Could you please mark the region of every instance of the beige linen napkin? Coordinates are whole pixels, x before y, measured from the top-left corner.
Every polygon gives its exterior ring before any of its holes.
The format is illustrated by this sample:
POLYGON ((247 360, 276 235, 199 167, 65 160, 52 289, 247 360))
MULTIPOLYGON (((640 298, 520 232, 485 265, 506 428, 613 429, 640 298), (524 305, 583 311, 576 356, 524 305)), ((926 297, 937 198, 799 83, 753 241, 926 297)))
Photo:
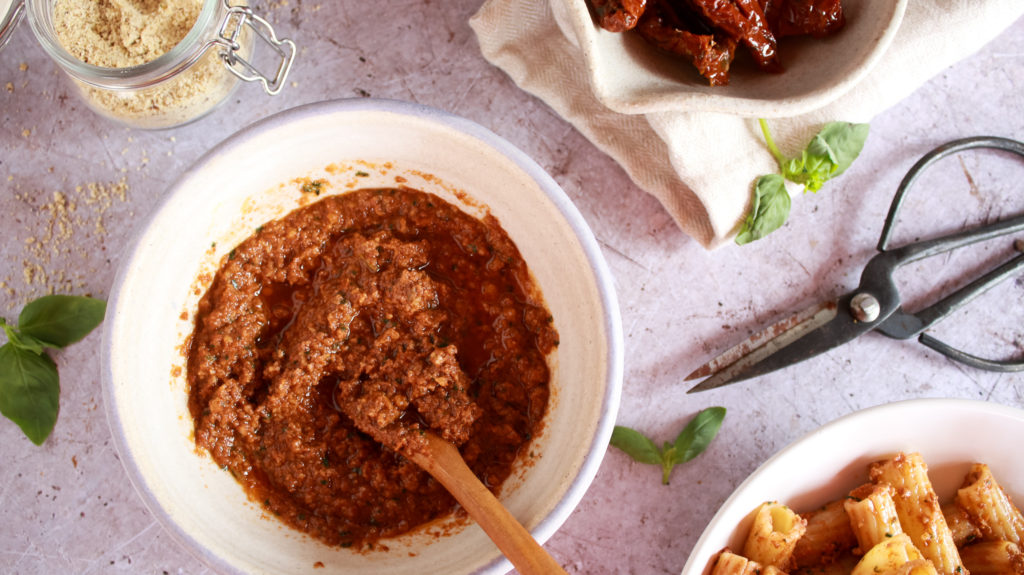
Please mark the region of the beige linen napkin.
MULTIPOLYGON (((710 250, 732 239, 748 207, 753 182, 759 175, 778 171, 754 119, 714 113, 661 112, 642 115, 623 115, 605 108, 592 93, 583 56, 574 38, 566 38, 554 18, 551 3, 563 0, 488 0, 470 20, 485 58, 506 72, 520 87, 542 99, 600 149, 616 160, 638 186, 657 197, 683 230, 710 250), (750 159, 737 166, 735 157, 750 159)), ((959 60, 975 52, 1024 14, 1024 0, 910 0, 898 33, 881 61, 864 79, 837 100, 808 114, 771 121, 773 135, 785 153, 796 153, 824 123, 835 120, 864 122, 911 94, 922 83, 959 60)))

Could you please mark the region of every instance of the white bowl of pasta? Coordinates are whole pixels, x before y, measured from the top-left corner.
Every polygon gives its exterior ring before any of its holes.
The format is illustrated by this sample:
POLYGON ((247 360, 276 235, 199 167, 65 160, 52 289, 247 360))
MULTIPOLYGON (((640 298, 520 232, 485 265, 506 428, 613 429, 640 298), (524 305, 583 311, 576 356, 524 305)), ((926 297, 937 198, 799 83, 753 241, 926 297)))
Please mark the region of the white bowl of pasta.
POLYGON ((885 404, 842 417, 797 440, 764 463, 734 491, 713 518, 690 555, 681 575, 771 572, 767 564, 781 560, 783 569, 795 573, 821 572, 864 573, 966 573, 974 563, 974 572, 1014 572, 992 562, 1016 560, 1018 570, 1024 563, 1019 547, 997 541, 1024 538, 1024 519, 1000 516, 1015 500, 1024 501, 1024 460, 1007 444, 1024 435, 1024 411, 990 402, 952 399, 922 399, 885 404), (774 519, 774 533, 766 537, 756 536, 765 518, 774 519), (928 487, 941 507, 930 507, 928 487), (922 483, 920 472, 929 480, 922 483))

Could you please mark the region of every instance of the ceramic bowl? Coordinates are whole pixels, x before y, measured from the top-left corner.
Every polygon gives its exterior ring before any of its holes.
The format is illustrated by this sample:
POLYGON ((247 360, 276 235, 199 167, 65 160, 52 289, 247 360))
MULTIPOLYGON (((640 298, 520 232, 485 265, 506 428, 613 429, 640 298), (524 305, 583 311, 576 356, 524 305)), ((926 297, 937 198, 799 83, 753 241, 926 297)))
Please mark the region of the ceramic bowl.
POLYGON ((652 47, 635 32, 613 33, 600 28, 591 14, 587 0, 553 0, 552 6, 563 33, 578 44, 583 54, 594 93, 605 106, 620 113, 633 114, 669 111, 692 112, 715 112, 762 118, 791 116, 810 111, 832 102, 858 83, 884 55, 901 23, 907 0, 846 0, 843 5, 847 23, 837 35, 823 39, 786 37, 779 41, 779 51, 785 70, 782 74, 768 74, 758 71, 746 54, 739 54, 730 70, 730 83, 726 86, 709 86, 688 62, 665 54, 652 47))
POLYGON ((723 548, 740 549, 750 527, 752 513, 762 502, 776 500, 799 512, 806 512, 843 497, 852 489, 868 481, 868 464, 903 451, 920 453, 929 469, 929 477, 941 502, 950 500, 972 464, 978 462, 987 464, 998 481, 1017 502, 1024 498, 1024 461, 1005 443, 1024 434, 1024 411, 990 402, 950 399, 923 399, 897 402, 866 409, 838 419, 812 432, 783 449, 764 463, 739 486, 720 508, 696 544, 683 570, 682 575, 700 575, 708 573, 710 560, 723 548))
POLYGON ((498 497, 541 543, 548 539, 570 514, 594 477, 610 437, 618 405, 622 374, 622 336, 612 279, 595 240, 579 213, 553 179, 521 152, 483 127, 440 111, 405 103, 361 99, 314 104, 290 110, 245 129, 212 150, 174 183, 122 259, 104 324, 103 372, 106 409, 121 458, 132 481, 150 510, 177 539, 220 573, 347 574, 503 573, 511 568, 480 528, 465 520, 433 528, 449 533, 439 538, 422 531, 387 540, 390 551, 361 552, 328 546, 284 526, 247 499, 240 485, 194 445, 181 349, 192 329, 191 318, 200 295, 222 257, 261 224, 295 209, 301 200, 296 178, 327 179, 332 194, 356 187, 393 187, 398 183, 436 194, 478 216, 486 205, 516 243, 541 288, 560 335, 560 346, 552 357, 552 396, 543 433, 533 441, 536 462, 516 468, 498 497))

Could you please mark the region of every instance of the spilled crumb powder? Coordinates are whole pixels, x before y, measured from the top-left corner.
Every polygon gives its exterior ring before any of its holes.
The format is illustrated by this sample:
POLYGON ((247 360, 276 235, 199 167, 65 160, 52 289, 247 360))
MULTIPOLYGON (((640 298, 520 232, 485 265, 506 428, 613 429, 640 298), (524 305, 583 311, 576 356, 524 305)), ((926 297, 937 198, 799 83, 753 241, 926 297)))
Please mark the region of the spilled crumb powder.
POLYGON ((16 192, 15 198, 29 206, 28 212, 39 215, 22 237, 21 278, 0 278, 0 288, 8 297, 8 309, 19 307, 34 297, 56 293, 71 293, 80 291, 85 287, 85 278, 89 276, 88 270, 79 269, 74 272, 67 272, 62 268, 79 268, 79 262, 88 261, 89 255, 82 244, 84 239, 97 238, 101 244, 107 233, 105 220, 108 212, 116 203, 128 203, 128 186, 124 178, 111 184, 97 182, 76 186, 72 192, 54 191, 46 198, 45 194, 16 192), (20 289, 15 288, 15 283, 20 283, 20 289))

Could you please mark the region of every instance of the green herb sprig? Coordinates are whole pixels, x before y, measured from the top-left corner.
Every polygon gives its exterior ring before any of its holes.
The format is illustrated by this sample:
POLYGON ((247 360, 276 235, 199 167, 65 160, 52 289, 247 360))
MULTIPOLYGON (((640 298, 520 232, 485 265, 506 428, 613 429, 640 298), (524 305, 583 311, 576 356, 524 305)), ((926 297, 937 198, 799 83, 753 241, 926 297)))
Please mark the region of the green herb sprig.
POLYGON ((762 238, 783 225, 788 218, 791 206, 790 196, 785 186, 785 180, 804 185, 804 192, 818 192, 826 182, 842 174, 861 153, 869 132, 869 125, 844 122, 832 122, 825 125, 801 153, 798 157, 788 158, 779 150, 764 119, 758 119, 767 147, 779 165, 780 174, 770 174, 759 177, 754 186, 751 209, 735 239, 736 243, 742 245, 762 238))
POLYGON ((48 295, 37 299, 27 304, 20 313, 17 326, 12 325, 0 316, 0 323, 9 341, 0 347, 0 413, 18 425, 29 439, 37 445, 41 445, 51 433, 57 420, 60 388, 57 366, 46 352, 46 348, 63 348, 84 338, 103 320, 106 307, 105 301, 82 296, 48 295))
POLYGON ((660 465, 662 469, 662 483, 668 485, 671 472, 675 465, 687 462, 704 451, 717 434, 727 412, 724 407, 710 407, 701 411, 688 423, 672 443, 665 442, 661 449, 650 439, 639 431, 623 426, 615 427, 610 441, 611 445, 625 452, 636 461, 647 464, 660 465))

